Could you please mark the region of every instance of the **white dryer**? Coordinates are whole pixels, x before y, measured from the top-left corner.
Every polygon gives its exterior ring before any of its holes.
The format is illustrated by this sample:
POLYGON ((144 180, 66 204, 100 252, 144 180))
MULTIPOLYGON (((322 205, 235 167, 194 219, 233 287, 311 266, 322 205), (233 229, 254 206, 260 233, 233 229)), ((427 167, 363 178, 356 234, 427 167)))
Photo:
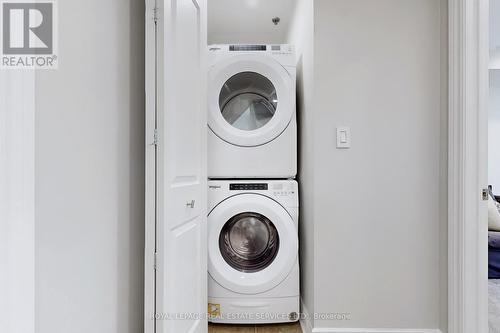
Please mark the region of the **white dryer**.
POLYGON ((257 180, 245 181, 218 180, 208 182, 209 189, 208 196, 209 203, 208 226, 208 302, 209 320, 213 322, 244 324, 290 322, 297 320, 299 311, 299 273, 298 250, 298 186, 295 180, 271 181, 261 181, 257 180))
POLYGON ((291 45, 210 45, 209 51, 208 96, 208 178, 295 178, 297 168, 296 82, 296 67, 294 49, 291 45))

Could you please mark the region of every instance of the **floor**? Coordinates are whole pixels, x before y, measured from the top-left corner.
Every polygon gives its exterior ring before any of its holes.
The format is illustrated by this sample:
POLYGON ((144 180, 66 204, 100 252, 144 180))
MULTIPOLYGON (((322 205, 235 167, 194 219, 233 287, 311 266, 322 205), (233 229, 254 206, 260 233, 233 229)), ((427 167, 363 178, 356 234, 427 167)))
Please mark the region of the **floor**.
POLYGON ((491 279, 488 286, 489 296, 489 333, 500 333, 500 279, 491 279))
POLYGON ((302 331, 299 322, 295 323, 280 324, 266 325, 231 325, 213 324, 209 324, 208 331, 210 333, 302 333, 302 331))

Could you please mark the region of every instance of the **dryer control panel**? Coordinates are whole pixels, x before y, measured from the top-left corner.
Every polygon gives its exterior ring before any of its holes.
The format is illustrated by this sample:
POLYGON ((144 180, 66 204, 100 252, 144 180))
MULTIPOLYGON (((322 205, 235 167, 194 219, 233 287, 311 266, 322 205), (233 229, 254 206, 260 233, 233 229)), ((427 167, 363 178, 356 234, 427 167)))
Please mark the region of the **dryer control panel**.
POLYGON ((208 63, 210 67, 219 61, 229 57, 242 54, 249 54, 258 55, 263 54, 271 57, 277 60, 282 66, 287 67, 294 68, 296 67, 295 48, 292 44, 214 44, 208 46, 209 54, 208 52, 209 58, 208 63))

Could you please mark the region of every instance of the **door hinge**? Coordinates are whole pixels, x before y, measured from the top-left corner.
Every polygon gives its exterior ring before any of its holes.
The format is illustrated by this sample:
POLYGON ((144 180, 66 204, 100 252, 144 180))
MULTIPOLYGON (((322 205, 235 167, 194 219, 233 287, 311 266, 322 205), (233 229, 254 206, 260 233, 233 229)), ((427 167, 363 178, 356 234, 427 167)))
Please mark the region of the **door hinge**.
POLYGON ((482 189, 482 199, 483 201, 487 201, 489 198, 489 190, 487 189, 482 189))
POLYGON ((158 266, 157 259, 157 254, 155 251, 154 256, 154 260, 153 267, 154 265, 154 270, 157 270, 157 264, 158 266))
POLYGON ((153 20, 155 24, 158 22, 158 17, 159 9, 158 7, 154 7, 153 10, 153 20))
POLYGON ((158 134, 158 130, 156 129, 154 130, 153 139, 153 143, 150 145, 158 146, 159 140, 158 134))

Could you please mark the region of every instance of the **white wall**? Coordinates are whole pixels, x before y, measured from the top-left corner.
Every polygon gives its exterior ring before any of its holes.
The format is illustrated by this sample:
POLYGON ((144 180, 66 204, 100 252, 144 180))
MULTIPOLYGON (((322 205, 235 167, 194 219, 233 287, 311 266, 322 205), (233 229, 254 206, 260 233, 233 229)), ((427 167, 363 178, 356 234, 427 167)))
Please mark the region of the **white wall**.
POLYGON ((489 103, 488 136, 488 183, 493 186, 493 190, 495 194, 500 195, 500 151, 497 143, 500 142, 500 0, 490 0, 490 33, 489 37, 490 43, 490 70, 489 74, 490 80, 489 103))
POLYGON ((493 186, 493 193, 500 196, 500 151, 499 147, 500 139, 500 69, 490 70, 489 76, 490 78, 489 105, 488 132, 488 183, 493 186))
POLYGON ((230 0, 208 0, 208 44, 251 43, 257 43, 280 44, 285 42, 294 11, 296 0, 244 0, 240 1, 230 0), (280 21, 278 25, 274 25, 272 21, 273 17, 280 17, 280 21))
MULTIPOLYGON (((299 86, 299 96, 305 92, 306 97, 301 102, 302 146, 314 148, 302 154, 299 174, 302 188, 301 254, 303 269, 302 299, 310 313, 350 313, 349 320, 314 320, 311 325, 325 332, 344 327, 360 332, 366 329, 440 329, 446 331, 447 264, 446 243, 446 168, 447 108, 446 1, 426 0, 314 0, 314 48, 313 73, 301 73, 302 78, 313 75, 313 80, 299 86), (352 131, 352 149, 338 151, 335 146, 335 130, 336 126, 350 126, 352 131), (306 98, 310 89, 314 91, 312 98, 306 98)), ((296 28, 290 40, 298 40, 303 30, 296 28)))
POLYGON ((489 16, 490 32, 489 36, 490 52, 490 68, 500 69, 500 0, 490 0, 489 3, 490 6, 489 11, 490 15, 489 16))
POLYGON ((36 193, 35 201, 36 223, 36 333, 64 332, 80 333, 138 333, 143 329, 144 149, 144 0, 81 1, 59 1, 59 69, 54 71, 38 71, 36 79, 36 193))

